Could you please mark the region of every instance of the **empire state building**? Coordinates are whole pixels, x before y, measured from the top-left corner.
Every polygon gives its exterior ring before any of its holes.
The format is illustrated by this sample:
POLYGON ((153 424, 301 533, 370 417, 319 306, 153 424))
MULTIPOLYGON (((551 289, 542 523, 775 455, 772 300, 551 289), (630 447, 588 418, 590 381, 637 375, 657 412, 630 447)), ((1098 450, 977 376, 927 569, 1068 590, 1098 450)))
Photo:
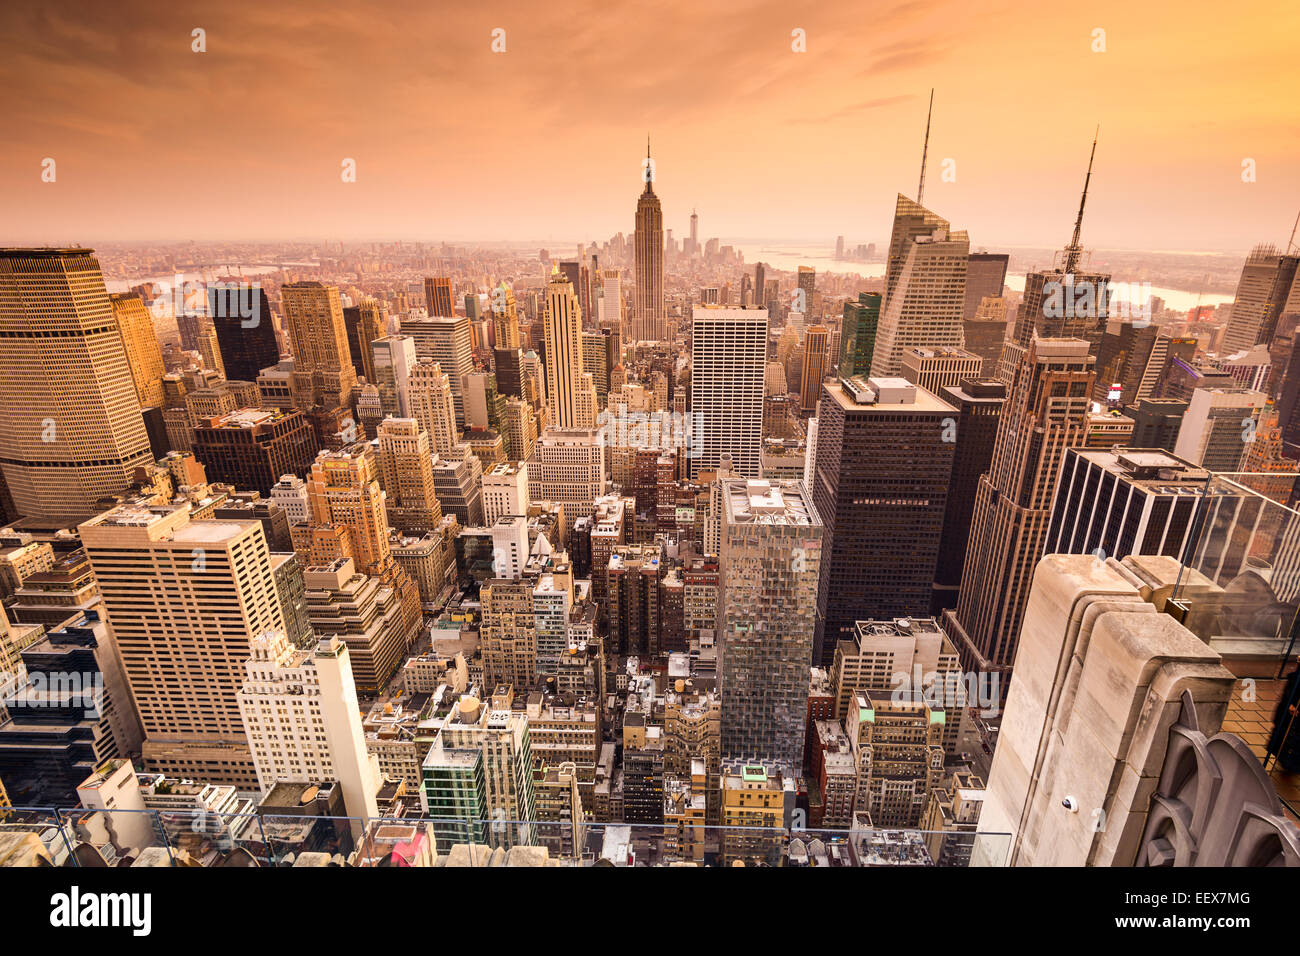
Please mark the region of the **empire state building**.
POLYGON ((662 208, 652 185, 654 167, 650 158, 649 140, 647 137, 647 156, 644 175, 645 188, 639 199, 636 213, 634 239, 635 265, 635 306, 633 314, 632 337, 634 341, 662 341, 667 338, 664 311, 664 240, 662 208))

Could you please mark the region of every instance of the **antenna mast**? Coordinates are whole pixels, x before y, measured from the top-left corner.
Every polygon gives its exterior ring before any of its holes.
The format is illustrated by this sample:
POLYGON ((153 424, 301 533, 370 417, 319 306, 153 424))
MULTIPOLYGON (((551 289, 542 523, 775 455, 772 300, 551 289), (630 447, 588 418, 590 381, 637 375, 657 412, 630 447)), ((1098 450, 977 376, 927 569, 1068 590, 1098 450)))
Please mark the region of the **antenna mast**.
POLYGON ((927 123, 923 149, 923 154, 916 200, 918 205, 923 205, 923 197, 928 150, 928 141, 930 133, 933 102, 934 91, 933 87, 930 94, 929 109, 927 115, 927 123))
POLYGON ((1082 252, 1081 241, 1081 229, 1082 221, 1099 132, 1099 125, 1095 133, 1079 209, 1071 242, 1065 249, 1064 273, 1071 274, 1075 272, 1082 252))

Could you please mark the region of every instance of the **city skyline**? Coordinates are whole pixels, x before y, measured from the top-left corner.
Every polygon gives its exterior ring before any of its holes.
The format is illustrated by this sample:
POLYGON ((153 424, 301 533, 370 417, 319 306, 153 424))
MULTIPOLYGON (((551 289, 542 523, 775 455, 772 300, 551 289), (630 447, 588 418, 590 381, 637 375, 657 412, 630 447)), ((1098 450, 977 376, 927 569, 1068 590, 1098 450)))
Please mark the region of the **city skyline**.
POLYGON ((122 239, 273 239, 292 235, 483 239, 578 236, 588 240, 631 230, 627 193, 641 177, 641 141, 651 132, 665 228, 686 236, 692 208, 702 209, 701 236, 878 241, 887 234, 891 195, 914 195, 930 88, 936 89, 926 204, 971 230, 972 246, 1064 244, 1094 127, 1102 126, 1086 235, 1088 247, 1244 252, 1264 238, 1284 246, 1300 205, 1299 108, 1281 91, 1263 96, 1251 76, 1288 73, 1287 25, 1300 25, 1296 11, 1248 6, 1220 29, 1251 41, 1203 47, 1196 10, 1180 4, 1180 18, 1105 2, 1054 23, 1051 44, 1017 3, 979 11, 944 2, 896 4, 869 20, 829 9, 802 11, 764 2, 676 12, 649 23, 636 9, 593 19, 505 6, 486 14, 408 7, 402 32, 361 11, 235 7, 215 15, 178 3, 159 14, 139 3, 109 12, 86 6, 74 18, 11 10, 0 15, 12 143, 0 162, 0 199, 18 221, 42 225, 18 240, 58 244, 103 234, 122 239), (1162 82, 1194 53, 1200 73, 1162 82), (432 55, 418 40, 434 29, 443 42, 432 55), (568 135, 531 147, 561 120, 568 135), (283 42, 277 23, 294 16, 293 43, 283 42), (356 162, 356 182, 341 181, 343 160, 356 162), (148 86, 123 63, 147 63, 148 86), (41 181, 45 159, 55 160, 55 181, 41 181), (193 30, 202 28, 205 52, 193 52, 193 30), (1242 182, 1246 159, 1255 162, 1255 182, 1242 182), (97 42, 128 24, 116 44, 97 42))
MULTIPOLYGON (((1286 911, 1230 881, 1147 900, 1141 868, 1300 868, 1300 193, 1300 112, 1285 92, 1299 12, 1194 4, 1134 10, 1110 0, 1045 11, 1021 1, 886 0, 854 10, 735 0, 710 5, 449 8, 401 0, 354 9, 290 0, 275 6, 65 2, 0 13, 0 65, 12 148, 0 151, 0 204, 12 217, 0 246, 0 860, 6 869, 135 868, 547 868, 545 883, 563 887, 561 868, 971 868, 968 885, 996 899, 1003 875, 1027 866, 1133 869, 1122 899, 1093 892, 1072 924, 1234 929, 1286 911)), ((50 925, 151 928, 151 893, 81 891, 50 895, 50 925)), ((872 894, 870 915, 938 920, 953 904, 900 886, 872 894)), ((537 878, 490 909, 529 914, 537 878)), ((313 901, 295 932, 344 922, 313 901)), ((184 914, 192 936, 193 906, 167 889, 157 912, 184 914)))

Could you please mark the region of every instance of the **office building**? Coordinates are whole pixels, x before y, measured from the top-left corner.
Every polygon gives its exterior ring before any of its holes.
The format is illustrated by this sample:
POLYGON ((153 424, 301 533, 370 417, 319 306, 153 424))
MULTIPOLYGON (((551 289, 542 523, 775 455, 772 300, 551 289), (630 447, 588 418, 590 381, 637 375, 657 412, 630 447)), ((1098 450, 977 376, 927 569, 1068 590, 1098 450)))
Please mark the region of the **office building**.
POLYGON ((208 481, 227 483, 240 490, 269 494, 282 476, 306 474, 318 450, 314 429, 300 411, 289 409, 283 411, 245 408, 201 421, 193 430, 193 455, 204 467, 208 481))
POLYGON ((1059 472, 1066 449, 1084 444, 1094 377, 1094 358, 1085 339, 1033 339, 1016 371, 1000 421, 989 471, 980 478, 956 612, 945 611, 942 619, 968 670, 991 671, 1011 668, 1030 583, 1045 539, 1059 472))
POLYGON ((978 378, 983 364, 979 356, 960 348, 913 348, 903 351, 900 377, 933 393, 941 396, 943 388, 959 386, 964 380, 978 378))
POLYGON ((550 423, 561 428, 589 428, 595 426, 596 400, 592 376, 584 371, 581 325, 582 321, 581 310, 572 286, 561 274, 555 273, 548 284, 544 317, 546 357, 545 362, 547 405, 550 423))
POLYGON ((970 320, 976 317, 982 301, 986 298, 1000 298, 1003 293, 1009 260, 1009 255, 983 252, 969 254, 963 309, 963 320, 970 320))
POLYGON ((921 699, 912 699, 884 693, 858 693, 849 720, 859 760, 858 787, 854 813, 866 813, 876 828, 914 828, 918 825, 933 790, 942 782, 944 763, 943 736, 947 715, 944 710, 921 699))
POLYGON ((311 281, 284 284, 281 294, 293 356, 292 387, 295 405, 300 408, 350 406, 358 377, 352 363, 345 321, 337 287, 311 281))
POLYGON ((480 459, 471 453, 459 458, 440 458, 433 462, 432 469, 435 494, 445 514, 454 515, 461 526, 467 528, 484 526, 484 516, 482 497, 482 465, 480 459))
POLYGON ((1189 403, 1183 400, 1142 398, 1135 407, 1126 410, 1134 422, 1131 446, 1135 448, 1160 449, 1170 452, 1174 451, 1184 415, 1189 403))
POLYGON ((6 411, 0 424, 0 468, 17 512, 25 517, 74 522, 94 513, 100 497, 121 493, 132 483, 135 469, 152 463, 153 457, 128 356, 99 267, 89 249, 0 249, 0 398, 6 411))
POLYGON ((295 648, 282 631, 271 630, 254 637, 246 667, 246 679, 237 696, 261 790, 265 794, 281 781, 310 782, 326 780, 339 781, 348 813, 356 817, 372 818, 380 816, 376 799, 381 782, 378 760, 367 752, 360 709, 346 645, 336 637, 324 639, 312 649, 295 648))
POLYGON ((698 307, 693 311, 691 357, 690 407, 690 473, 694 479, 703 470, 716 470, 728 454, 735 474, 751 477, 760 475, 765 374, 767 363, 768 313, 765 309, 698 307))
POLYGON ((328 642, 336 638, 346 644, 352 676, 358 693, 374 696, 385 688, 410 651, 414 630, 408 626, 398 590, 380 579, 360 573, 351 557, 339 557, 327 564, 306 567, 303 573, 307 615, 310 627, 319 641, 328 642))
POLYGON ((451 390, 449 377, 437 362, 423 360, 409 368, 406 403, 409 415, 419 422, 422 430, 429 435, 431 453, 441 455, 451 455, 460 439, 456 419, 455 398, 451 390))
POLYGON ((370 342, 371 375, 367 380, 378 388, 383 416, 409 417, 413 415, 410 405, 411 376, 417 360, 414 340, 406 336, 383 336, 370 342))
POLYGON ((1109 450, 1069 448, 1064 455, 1043 554, 1091 554, 1121 558, 1133 555, 1164 555, 1182 560, 1187 546, 1196 541, 1197 531, 1193 519, 1210 474, 1204 469, 1158 449, 1120 448, 1109 450))
POLYGON ((463 427, 468 427, 464 408, 463 391, 465 377, 473 371, 472 347, 469 322, 465 317, 406 318, 402 320, 400 333, 415 340, 417 358, 420 363, 435 362, 448 377, 448 385, 452 394, 456 422, 463 427))
POLYGON ((944 608, 955 607, 967 548, 976 493, 981 476, 986 472, 991 461, 1003 404, 1006 398, 1006 388, 1000 381, 968 379, 958 385, 941 388, 937 395, 956 409, 953 459, 935 575, 933 614, 944 608))
POLYGON ((961 347, 964 343, 962 322, 970 236, 964 231, 952 231, 947 221, 900 194, 897 201, 886 274, 886 291, 873 352, 871 374, 882 378, 900 375, 904 351, 916 347, 961 347))
POLYGON ((954 427, 959 412, 948 402, 901 379, 857 379, 825 384, 818 423, 811 495, 827 531, 828 542, 820 567, 818 665, 829 664, 836 640, 850 636, 857 621, 929 614, 956 446, 954 427))
MULTIPOLYGON (((77 802, 77 786, 107 760, 129 756, 139 750, 142 733, 113 634, 96 610, 70 616, 57 627, 33 629, 33 641, 19 652, 17 662, 0 659, 0 749, 0 776, 6 783, 11 799, 20 806, 72 806, 77 802), (14 673, 8 667, 15 662, 19 682, 6 682, 14 673)), ((9 631, 11 627, 0 619, 0 628, 9 631)))
POLYGON ((526 713, 511 711, 508 691, 485 702, 472 695, 463 696, 437 734, 422 767, 423 802, 429 816, 440 822, 434 824, 440 849, 455 843, 482 843, 505 848, 535 843, 534 825, 524 822, 536 820, 536 809, 530 736, 526 713))
POLYGON ((151 315, 138 293, 109 295, 113 313, 117 322, 141 408, 160 407, 163 403, 162 379, 165 373, 161 349, 154 327, 151 315))
POLYGON ((485 524, 490 527, 503 515, 527 515, 531 501, 528 488, 528 463, 524 461, 509 461, 498 464, 482 473, 482 498, 485 524))
POLYGON ((800 390, 802 411, 806 413, 815 411, 817 403, 821 396, 821 388, 827 372, 828 344, 829 331, 825 326, 815 325, 806 329, 804 340, 804 358, 800 390))
POLYGON ((858 300, 844 302, 837 374, 842 378, 869 375, 874 354, 882 298, 880 293, 859 293, 858 300))
POLYGON ((803 759, 808 685, 816 629, 818 576, 823 556, 823 526, 810 495, 802 482, 726 478, 719 481, 722 502, 720 570, 721 582, 717 637, 720 690, 724 698, 720 745, 724 759, 763 760, 796 772, 803 759))
POLYGON ((377 381, 372 348, 372 343, 386 336, 387 323, 384 307, 375 300, 367 299, 355 306, 345 307, 343 311, 349 346, 349 351, 356 374, 372 384, 377 381))
POLYGON ((378 452, 381 480, 385 493, 385 504, 389 525, 407 534, 422 534, 436 529, 442 521, 443 512, 435 493, 432 462, 428 436, 413 418, 386 418, 378 427, 378 452))
POLYGON ((1221 354, 1228 354, 1251 349, 1254 345, 1271 345, 1280 318, 1292 297, 1300 261, 1300 255, 1280 254, 1273 246, 1261 245, 1252 250, 1244 265, 1235 294, 1231 314, 1221 347, 1221 354))
POLYGON ((793 777, 759 763, 732 763, 722 774, 720 817, 723 829, 720 841, 720 861, 727 866, 780 866, 785 833, 795 809, 795 785, 793 777))
POLYGON ((427 311, 430 317, 451 317, 455 315, 450 277, 426 277, 424 281, 427 311))
POLYGON ((564 428, 548 427, 534 445, 533 454, 528 463, 529 495, 532 501, 552 501, 563 505, 566 536, 578 518, 593 515, 596 500, 607 492, 605 429, 601 428, 564 428))
POLYGON ((1250 442, 1254 440, 1261 412, 1268 400, 1263 393, 1241 388, 1198 388, 1193 391, 1187 410, 1184 414, 1174 450, 1176 456, 1215 472, 1238 472, 1250 442))
POLYGON ((117 642, 145 735, 141 756, 146 769, 251 788, 258 782, 236 698, 254 637, 264 632, 285 627, 271 560, 260 520, 191 520, 189 504, 151 506, 125 505, 106 512, 79 526, 79 535, 100 587, 102 605, 117 642))
POLYGON ((255 382, 263 369, 276 365, 281 360, 271 307, 265 291, 258 285, 213 284, 208 286, 208 315, 215 333, 225 377, 233 381, 255 382))

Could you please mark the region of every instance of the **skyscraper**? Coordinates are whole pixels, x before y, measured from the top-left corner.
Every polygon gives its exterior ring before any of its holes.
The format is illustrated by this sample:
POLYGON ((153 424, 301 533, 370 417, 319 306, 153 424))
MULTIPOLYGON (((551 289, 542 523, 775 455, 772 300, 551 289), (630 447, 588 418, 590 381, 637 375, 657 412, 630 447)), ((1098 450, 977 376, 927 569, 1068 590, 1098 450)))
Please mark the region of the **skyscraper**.
POLYGON ((734 472, 745 477, 758 477, 761 469, 763 406, 768 335, 768 314, 766 309, 709 307, 695 307, 692 325, 690 404, 691 473, 694 478, 702 470, 717 470, 724 455, 730 455, 734 472))
POLYGON ((300 410, 243 408, 226 414, 201 419, 193 430, 193 456, 204 466, 208 481, 228 483, 240 490, 268 494, 282 476, 304 474, 318 451, 314 429, 300 410))
POLYGON ((344 317, 347 330, 350 354, 356 374, 373 384, 377 378, 373 362, 372 342, 387 335, 383 309, 379 303, 372 299, 366 299, 356 306, 344 308, 344 317))
POLYGON ((117 320, 141 408, 161 407, 163 401, 162 379, 165 373, 163 358, 150 313, 137 293, 110 295, 114 316, 117 320))
POLYGON ((823 552, 823 526, 808 490, 801 481, 770 481, 720 478, 721 506, 720 600, 717 625, 719 682, 722 695, 721 751, 723 759, 759 760, 794 772, 803 763, 809 678, 816 628, 818 579, 823 552))
POLYGON ((921 346, 961 347, 963 343, 962 317, 969 250, 969 236, 965 231, 952 231, 947 221, 900 194, 897 201, 886 274, 886 291, 872 358, 871 375, 879 377, 892 377, 900 374, 902 354, 906 349, 921 346))
POLYGON ((421 534, 437 529, 444 514, 434 491, 433 470, 428 436, 414 418, 385 418, 378 427, 379 461, 388 520, 391 526, 409 534, 421 534))
POLYGON ((1197 388, 1192 393, 1191 401, 1183 417, 1174 451, 1176 455, 1192 463, 1213 471, 1232 472, 1240 470, 1249 444, 1254 438, 1261 412, 1268 399, 1263 393, 1241 388, 1197 388))
POLYGON ((1122 559, 1132 555, 1164 555, 1181 560, 1188 544, 1199 537, 1201 530, 1195 516, 1205 490, 1207 471, 1161 450, 1140 448, 1107 450, 1071 448, 1065 452, 1054 500, 1044 554, 1098 554, 1122 559))
POLYGON ((820 316, 815 313, 815 269, 807 266, 799 266, 797 276, 797 288, 799 295, 793 310, 802 313, 805 325, 818 320, 820 316))
POLYGON ((503 284, 492 291, 490 298, 494 335, 494 349, 499 350, 517 350, 521 347, 518 311, 513 289, 503 284))
POLYGON ((441 851, 456 843, 490 843, 506 847, 532 844, 536 839, 530 822, 536 818, 533 766, 527 715, 511 710, 509 697, 494 697, 490 702, 466 695, 457 703, 439 731, 422 766, 422 788, 429 815, 442 822, 433 824, 441 851), (489 821, 502 821, 490 826, 489 821))
POLYGON ((417 361, 415 342, 408 336, 394 335, 377 338, 368 343, 368 349, 371 354, 369 382, 378 387, 382 408, 384 415, 408 416, 412 414, 409 407, 410 376, 417 361))
POLYGON ((595 426, 596 400, 592 376, 584 371, 581 310, 572 285, 565 276, 557 272, 552 276, 547 289, 544 317, 546 356, 545 364, 547 401, 551 423, 561 428, 587 428, 595 426))
POLYGON ((1232 310, 1221 348, 1223 355, 1248 349, 1257 344, 1271 344, 1279 318, 1285 309, 1293 288, 1300 265, 1300 255, 1282 255, 1273 246, 1261 245, 1252 250, 1244 265, 1235 294, 1232 310))
POLYGON ((450 277, 425 277, 425 283, 426 303, 429 316, 434 317, 453 317, 455 314, 450 277))
POLYGON ((418 420, 422 429, 429 435, 431 453, 439 455, 451 455, 459 439, 456 423, 454 399, 448 378, 436 361, 427 360, 418 362, 410 368, 406 404, 410 416, 418 420))
POLYGON ((143 762, 148 770, 254 789, 257 778, 237 700, 254 637, 266 631, 285 627, 263 527, 259 520, 191 520, 189 504, 158 506, 127 505, 108 511, 81 525, 78 530, 101 590, 103 602, 144 727, 143 762))
POLYGON ((829 330, 823 325, 814 325, 806 330, 804 343, 805 349, 800 392, 801 396, 801 407, 804 412, 814 411, 821 396, 821 387, 826 376, 829 330))
POLYGON ((841 332, 840 353, 838 357, 838 375, 842 378, 869 375, 873 358, 882 298, 880 293, 859 293, 858 302, 846 301, 844 305, 841 332))
POLYGON ((307 483, 312 523, 320 527, 346 528, 351 556, 359 572, 379 579, 397 592, 402 611, 403 633, 407 640, 412 639, 420 621, 419 596, 414 584, 392 557, 384 494, 380 483, 375 453, 369 444, 360 443, 339 450, 321 452, 313 464, 307 483))
POLYGON ((994 254, 983 252, 969 254, 963 311, 963 320, 974 319, 983 297, 996 298, 1002 296, 1009 259, 1009 254, 994 254))
POLYGON ((638 202, 635 220, 634 246, 635 268, 635 306, 633 316, 632 338, 636 341, 662 341, 667 338, 664 309, 664 251, 663 218, 660 201, 654 191, 649 145, 647 139, 647 162, 645 174, 645 187, 638 202))
POLYGON ((843 379, 823 386, 810 494, 828 534, 822 560, 819 593, 818 665, 829 664, 837 641, 851 636, 857 620, 925 616, 929 611, 942 532, 955 444, 944 440, 958 412, 947 402, 901 379, 843 379))
POLYGON ((260 285, 250 288, 233 285, 208 285, 208 313, 214 329, 227 380, 255 382, 262 369, 275 366, 281 358, 268 296, 260 285))
POLYGON ((532 456, 528 462, 528 478, 529 496, 534 501, 555 501, 563 505, 567 536, 577 519, 593 514, 596 500, 607 492, 607 455, 605 430, 601 428, 561 428, 552 426, 546 428, 534 444, 532 456))
POLYGON ((79 520, 93 514, 98 498, 123 491, 132 481, 135 468, 153 463, 138 394, 119 327, 96 260, 88 249, 0 249, 0 402, 6 412, 0 418, 0 469, 20 515, 58 520, 79 520))
POLYGON ((1016 368, 999 426, 989 471, 979 481, 956 612, 944 611, 943 622, 967 669, 988 672, 1011 669, 1029 588, 1046 536, 1059 470, 1066 449, 1084 445, 1094 376, 1094 359, 1085 340, 1034 338, 1016 368))
POLYGON ((602 279, 599 313, 599 323, 612 323, 608 327, 618 330, 621 336, 624 332, 623 327, 622 278, 621 270, 605 270, 602 279))
POLYGON ((437 362, 447 376, 454 404, 457 422, 463 427, 468 427, 465 415, 463 395, 464 379, 473 369, 471 333, 468 319, 464 317, 425 318, 403 319, 400 334, 414 338, 418 360, 437 362))
POLYGON ((295 405, 303 409, 317 405, 327 408, 350 406, 357 378, 352 362, 345 321, 337 287, 310 281, 284 284, 281 293, 294 360, 292 387, 295 405))
POLYGON ((1006 387, 998 380, 967 379, 956 385, 939 388, 935 394, 957 409, 954 454, 935 578, 935 593, 932 612, 955 606, 970 533, 974 502, 980 479, 990 464, 1002 408, 1006 398, 1006 387))

